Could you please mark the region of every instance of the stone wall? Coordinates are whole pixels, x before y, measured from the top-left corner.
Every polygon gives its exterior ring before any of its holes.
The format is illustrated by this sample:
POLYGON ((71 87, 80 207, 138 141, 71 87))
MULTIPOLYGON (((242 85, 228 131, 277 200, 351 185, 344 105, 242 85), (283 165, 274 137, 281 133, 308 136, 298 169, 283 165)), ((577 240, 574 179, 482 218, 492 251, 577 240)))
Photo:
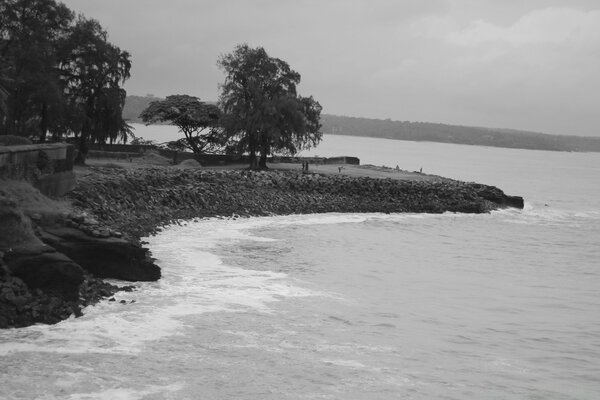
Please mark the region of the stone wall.
MULTIPOLYGON (((93 158, 128 159, 137 157, 143 155, 145 151, 152 150, 158 151, 160 155, 171 160, 173 164, 178 164, 185 160, 197 158, 193 153, 158 148, 154 146, 144 145, 108 144, 90 144, 89 149, 88 157, 93 158)), ((306 161, 312 164, 343 164, 360 165, 360 160, 356 157, 342 156, 326 158, 322 157, 280 156, 273 156, 268 158, 268 163, 301 163, 306 161)), ((249 159, 247 155, 240 156, 236 155, 204 154, 200 156, 201 165, 208 166, 226 165, 238 163, 248 163, 249 159)))
POLYGON ((75 176, 73 172, 73 145, 58 143, 54 144, 20 145, 16 146, 0 146, 0 179, 6 179, 25 180, 30 182, 45 195, 54 196, 60 196, 71 190, 75 185, 75 176))
POLYGON ((393 213, 402 212, 435 213, 448 212, 481 213, 504 207, 523 207, 523 198, 508 196, 495 187, 440 178, 434 181, 408 181, 355 177, 338 174, 327 175, 304 173, 297 171, 251 171, 245 170, 173 169, 161 168, 125 170, 114 168, 96 168, 92 174, 81 177, 76 188, 68 196, 76 205, 106 224, 113 230, 138 238, 154 233, 161 225, 197 217, 282 215, 335 212, 380 212, 393 213))

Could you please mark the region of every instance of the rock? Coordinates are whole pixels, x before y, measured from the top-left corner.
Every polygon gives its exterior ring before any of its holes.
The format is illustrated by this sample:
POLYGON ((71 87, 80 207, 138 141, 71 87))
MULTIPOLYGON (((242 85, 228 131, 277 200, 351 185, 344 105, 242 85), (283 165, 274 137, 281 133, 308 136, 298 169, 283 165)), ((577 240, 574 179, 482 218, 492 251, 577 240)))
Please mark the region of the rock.
POLYGON ((37 213, 34 213, 30 215, 30 219, 37 222, 41 221, 42 217, 41 214, 37 213))
POLYGON ((43 241, 69 257, 95 276, 99 278, 110 278, 131 281, 154 281, 160 278, 160 268, 154 264, 148 253, 148 250, 122 239, 109 237, 105 238, 96 238, 88 235, 76 229, 65 227, 46 228, 41 237, 43 241))
POLYGON ((12 275, 23 280, 28 287, 32 289, 40 289, 45 292, 55 292, 59 294, 67 300, 76 300, 78 297, 79 286, 83 280, 83 271, 81 267, 68 257, 63 254, 45 251, 36 253, 32 252, 12 252, 6 255, 5 261, 12 275))
POLYGON ((103 238, 107 238, 111 236, 110 233, 111 232, 107 229, 102 229, 98 231, 98 237, 103 238))
POLYGON ((91 226, 95 226, 99 225, 99 222, 95 219, 87 217, 85 219, 84 217, 83 224, 86 225, 91 226))

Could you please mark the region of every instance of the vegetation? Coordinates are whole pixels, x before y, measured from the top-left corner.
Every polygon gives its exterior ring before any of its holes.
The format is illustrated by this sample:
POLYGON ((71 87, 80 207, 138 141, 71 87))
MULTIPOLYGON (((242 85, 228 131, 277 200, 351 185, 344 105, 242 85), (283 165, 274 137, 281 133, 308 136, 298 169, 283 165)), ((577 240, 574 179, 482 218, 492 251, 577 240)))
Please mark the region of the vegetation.
POLYGON ((87 153, 87 143, 113 141, 127 138, 129 128, 121 116, 127 93, 120 86, 128 78, 131 66, 129 54, 108 42, 106 33, 97 21, 74 15, 65 5, 54 0, 2 0, 0 4, 0 135, 8 134, 36 138, 43 143, 49 133, 55 140, 64 135, 74 135, 79 138, 79 160, 83 162, 87 153))
MULTIPOLYGON (((559 135, 554 135, 516 130, 470 127, 433 123, 385 120, 321 114, 320 122, 322 126, 321 130, 324 135, 335 134, 351 136, 372 137, 399 140, 423 141, 501 147, 561 151, 590 152, 600 152, 600 138, 559 135)), ((136 116, 156 97, 138 96, 128 96, 123 112, 124 118, 136 122, 141 122, 136 116)))
POLYGON ((249 154, 250 168, 266 168, 266 158, 273 152, 285 152, 293 154, 302 149, 318 144, 322 137, 319 120, 322 107, 311 97, 298 96, 296 88, 300 81, 300 74, 293 70, 285 61, 269 56, 263 48, 251 48, 246 44, 236 46, 233 52, 222 56, 218 61, 218 65, 226 74, 225 82, 221 86, 219 104, 224 113, 221 123, 224 140, 234 143, 230 151, 249 154))
POLYGON ((145 123, 149 124, 159 122, 169 122, 178 127, 185 137, 175 142, 169 143, 170 147, 180 150, 187 149, 191 150, 197 157, 207 152, 212 151, 219 147, 221 138, 217 129, 220 116, 220 111, 216 105, 203 103, 196 97, 185 95, 172 95, 163 100, 159 100, 153 101, 141 112, 140 116, 145 123))
POLYGON ((335 134, 353 136, 362 136, 400 140, 437 142, 497 147, 530 149, 560 151, 577 151, 600 152, 600 138, 559 135, 554 135, 516 130, 461 126, 434 123, 385 120, 329 115, 322 116, 323 131, 327 134, 335 134))

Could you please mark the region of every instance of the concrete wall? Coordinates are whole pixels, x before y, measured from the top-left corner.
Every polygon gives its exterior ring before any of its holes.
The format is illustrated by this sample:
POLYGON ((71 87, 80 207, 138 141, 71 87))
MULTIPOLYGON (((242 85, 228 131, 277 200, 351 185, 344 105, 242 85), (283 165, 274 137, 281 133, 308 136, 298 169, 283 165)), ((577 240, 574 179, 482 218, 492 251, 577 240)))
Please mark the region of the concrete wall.
POLYGON ((7 179, 26 180, 30 182, 44 194, 52 196, 60 196, 71 190, 75 184, 75 176, 73 172, 73 146, 61 143, 53 144, 22 145, 16 146, 0 146, 0 179, 7 179))
MULTIPOLYGON (((180 152, 172 150, 163 149, 159 149, 153 146, 144 145, 102 144, 92 144, 87 157, 94 158, 127 159, 143 155, 144 151, 151 150, 158 151, 160 155, 171 160, 173 164, 178 164, 183 161, 189 159, 194 159, 195 155, 190 152, 180 152)), ((356 157, 342 156, 329 158, 317 157, 302 157, 280 156, 274 156, 267 159, 271 163, 300 163, 307 161, 312 164, 345 164, 360 165, 360 160, 356 157)), ((203 154, 200 158, 201 164, 205 166, 225 165, 239 163, 246 163, 249 161, 248 156, 203 154)))

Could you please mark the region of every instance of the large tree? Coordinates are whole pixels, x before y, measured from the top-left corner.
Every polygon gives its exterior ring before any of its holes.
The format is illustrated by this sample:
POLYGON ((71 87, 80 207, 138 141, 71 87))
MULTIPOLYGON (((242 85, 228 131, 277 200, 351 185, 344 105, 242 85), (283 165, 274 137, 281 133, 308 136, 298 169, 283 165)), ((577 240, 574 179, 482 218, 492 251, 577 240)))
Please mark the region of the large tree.
POLYGON ((312 97, 298 96, 296 87, 300 81, 300 74, 295 71, 283 60, 269 56, 263 47, 251 48, 247 44, 237 45, 233 52, 222 56, 218 61, 218 65, 226 74, 225 82, 221 86, 221 93, 219 103, 224 113, 222 120, 223 132, 227 138, 236 140, 236 151, 249 154, 251 168, 266 168, 267 156, 275 152, 284 152, 294 154, 298 151, 318 144, 322 136, 319 123, 321 107, 312 97))
POLYGON ((4 118, 0 119, 0 130, 5 133, 21 135, 37 135, 42 140, 55 120, 53 116, 57 115, 62 101, 62 92, 57 75, 57 45, 67 35, 74 15, 66 6, 53 0, 1 0, 0 5, 0 110, 4 111, 4 118))
POLYGON ((88 149, 88 142, 104 143, 108 141, 112 142, 118 139, 126 140, 131 129, 121 117, 127 93, 120 86, 130 77, 131 62, 129 53, 108 42, 106 32, 97 21, 80 16, 61 48, 60 69, 70 112, 67 125, 79 138, 79 150, 76 162, 84 164, 88 149))
POLYGON ((187 95, 172 95, 163 100, 154 101, 139 115, 146 124, 150 124, 158 122, 169 122, 178 127, 180 132, 184 133, 184 139, 177 142, 183 147, 190 149, 196 156, 198 160, 201 154, 212 151, 219 146, 220 138, 218 135, 217 129, 219 122, 220 112, 219 108, 215 105, 202 102, 199 98, 187 95))
POLYGON ((108 42, 106 33, 97 21, 85 19, 82 15, 75 19, 74 13, 63 4, 54 0, 0 0, 0 134, 14 134, 24 136, 36 136, 43 142, 50 131, 55 139, 62 135, 74 134, 80 138, 80 161, 86 157, 88 141, 105 142, 127 137, 130 130, 121 115, 127 93, 120 86, 129 76, 130 67, 129 54, 108 42))

